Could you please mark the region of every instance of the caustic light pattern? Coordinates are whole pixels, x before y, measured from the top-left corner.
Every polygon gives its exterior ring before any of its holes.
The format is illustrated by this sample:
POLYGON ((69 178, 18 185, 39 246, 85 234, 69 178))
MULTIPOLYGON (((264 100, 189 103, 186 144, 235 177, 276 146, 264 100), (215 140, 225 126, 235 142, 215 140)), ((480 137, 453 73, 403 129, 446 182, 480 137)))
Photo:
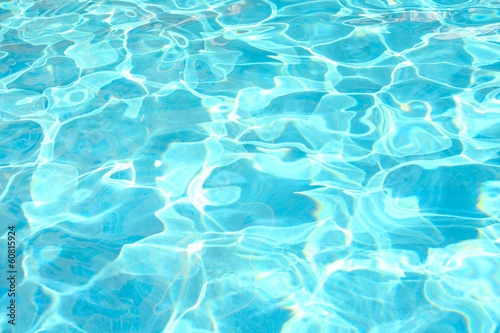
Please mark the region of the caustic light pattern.
MULTIPOLYGON (((492 333, 500 330, 500 1, 494 0, 344 0, 332 1, 255 0, 235 1, 205 0, 128 0, 124 1, 14 0, 0 3, 0 210, 3 248, 7 248, 7 226, 16 225, 18 246, 17 322, 14 328, 4 314, 0 318, 1 332, 63 333, 67 332, 270 333, 364 332, 373 333, 492 333)), ((6 283, 1 283, 1 307, 8 303, 6 283)))

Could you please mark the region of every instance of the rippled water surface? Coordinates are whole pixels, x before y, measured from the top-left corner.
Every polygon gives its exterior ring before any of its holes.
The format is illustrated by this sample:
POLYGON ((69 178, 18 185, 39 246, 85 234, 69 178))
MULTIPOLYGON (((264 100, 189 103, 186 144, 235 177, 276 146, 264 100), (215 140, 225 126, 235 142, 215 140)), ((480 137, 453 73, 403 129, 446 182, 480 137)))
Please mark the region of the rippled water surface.
MULTIPOLYGON (((2 258, 7 251, 7 225, 16 225, 18 246, 17 321, 14 328, 3 313, 0 319, 1 332, 58 333, 72 332, 265 333, 394 333, 479 333, 500 331, 500 0, 369 0, 309 1, 129 0, 123 1, 13 0, 0 2, 0 203, 2 258)), ((3 269, 1 308, 9 303, 3 269)))

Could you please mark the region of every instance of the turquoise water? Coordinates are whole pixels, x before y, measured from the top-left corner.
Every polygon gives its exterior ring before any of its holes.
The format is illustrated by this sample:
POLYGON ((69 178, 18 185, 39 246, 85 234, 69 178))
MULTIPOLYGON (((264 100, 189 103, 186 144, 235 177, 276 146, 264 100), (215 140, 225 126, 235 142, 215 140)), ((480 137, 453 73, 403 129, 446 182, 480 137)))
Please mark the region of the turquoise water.
POLYGON ((158 1, 13 0, 0 3, 0 207, 2 263, 1 308, 8 304, 6 277, 7 225, 17 227, 17 316, 14 328, 2 309, 1 332, 63 333, 67 332, 270 333, 394 333, 479 333, 500 331, 500 0, 458 0, 222 1, 212 0, 158 1))

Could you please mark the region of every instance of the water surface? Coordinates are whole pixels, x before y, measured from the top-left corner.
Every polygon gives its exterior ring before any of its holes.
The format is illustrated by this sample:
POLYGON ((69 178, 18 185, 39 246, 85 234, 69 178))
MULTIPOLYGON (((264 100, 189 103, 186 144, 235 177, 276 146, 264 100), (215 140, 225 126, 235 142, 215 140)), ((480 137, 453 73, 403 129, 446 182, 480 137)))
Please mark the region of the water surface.
MULTIPOLYGON (((0 316, 1 332, 58 333, 72 332, 267 333, 378 333, 475 333, 498 332, 500 325, 500 75, 500 1, 460 0, 221 1, 217 0, 124 1, 18 0, 0 3, 0 214, 2 226, 15 225, 18 231, 18 309, 15 330, 0 316)), ((2 307, 9 301, 2 283, 2 307)))

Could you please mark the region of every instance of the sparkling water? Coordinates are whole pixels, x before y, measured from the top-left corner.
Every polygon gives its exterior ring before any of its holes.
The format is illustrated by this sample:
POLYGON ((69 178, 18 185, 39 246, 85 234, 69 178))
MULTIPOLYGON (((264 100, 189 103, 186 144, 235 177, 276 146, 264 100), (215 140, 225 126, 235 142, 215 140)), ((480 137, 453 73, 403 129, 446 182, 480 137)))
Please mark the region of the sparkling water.
POLYGON ((118 1, 56 0, 12 0, 0 2, 0 205, 2 268, 0 331, 4 332, 53 333, 79 332, 258 333, 465 333, 500 332, 500 0, 331 0, 327 1, 257 0, 128 0, 118 1), (7 226, 16 227, 16 297, 8 297, 7 226), (5 314, 11 298, 16 302, 15 327, 5 314))

